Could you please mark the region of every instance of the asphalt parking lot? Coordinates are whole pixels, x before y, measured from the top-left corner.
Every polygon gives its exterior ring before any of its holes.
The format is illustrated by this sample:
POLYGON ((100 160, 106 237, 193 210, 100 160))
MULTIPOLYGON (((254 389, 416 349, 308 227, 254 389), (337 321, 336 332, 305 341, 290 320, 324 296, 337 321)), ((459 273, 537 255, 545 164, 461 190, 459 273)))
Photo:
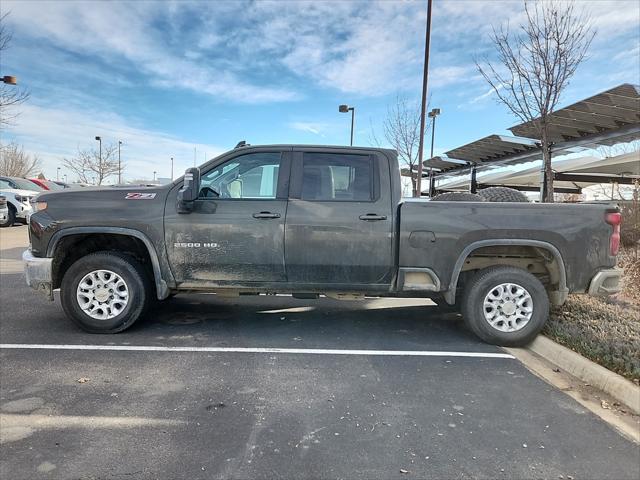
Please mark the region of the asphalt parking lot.
POLYGON ((482 343, 465 330, 457 316, 445 314, 423 301, 368 300, 363 302, 310 301, 281 296, 226 299, 210 295, 180 295, 156 308, 145 321, 118 335, 92 335, 81 332, 65 318, 57 298, 52 304, 26 287, 19 258, 26 244, 26 226, 0 230, 0 356, 0 479, 57 478, 61 479, 356 478, 640 478, 639 448, 563 393, 538 378, 502 350, 482 343))

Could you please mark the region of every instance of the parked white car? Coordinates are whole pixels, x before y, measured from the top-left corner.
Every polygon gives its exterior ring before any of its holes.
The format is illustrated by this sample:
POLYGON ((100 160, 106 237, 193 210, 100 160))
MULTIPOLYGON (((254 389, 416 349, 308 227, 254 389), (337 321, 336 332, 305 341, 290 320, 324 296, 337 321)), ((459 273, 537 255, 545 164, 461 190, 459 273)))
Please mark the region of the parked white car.
POLYGON ((2 225, 6 223, 8 219, 9 211, 8 209, 6 197, 2 195, 0 195, 0 225, 2 225))
POLYGON ((0 221, 0 227, 5 227, 12 226, 18 220, 27 222, 32 210, 31 200, 43 190, 38 186, 25 179, 13 177, 0 177, 0 195, 6 197, 8 211, 5 219, 0 221))

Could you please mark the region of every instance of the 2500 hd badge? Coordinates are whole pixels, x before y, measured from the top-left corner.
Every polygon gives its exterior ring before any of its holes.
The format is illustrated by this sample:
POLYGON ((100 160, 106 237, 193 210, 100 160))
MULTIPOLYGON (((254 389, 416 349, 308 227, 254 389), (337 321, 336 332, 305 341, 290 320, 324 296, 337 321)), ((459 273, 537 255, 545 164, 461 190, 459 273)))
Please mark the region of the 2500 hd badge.
POLYGON ((174 248, 216 248, 220 245, 218 243, 204 242, 206 243, 196 242, 175 242, 174 244, 174 248))

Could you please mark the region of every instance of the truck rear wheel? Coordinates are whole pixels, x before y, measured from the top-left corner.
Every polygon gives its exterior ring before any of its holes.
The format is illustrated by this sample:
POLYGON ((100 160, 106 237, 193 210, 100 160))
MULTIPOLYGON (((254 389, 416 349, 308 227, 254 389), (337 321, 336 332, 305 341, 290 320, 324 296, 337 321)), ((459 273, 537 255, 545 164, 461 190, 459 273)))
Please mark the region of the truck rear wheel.
POLYGON ((64 275, 61 286, 61 300, 64 311, 73 322, 85 331, 92 333, 117 333, 129 328, 145 313, 150 303, 153 290, 147 273, 142 265, 131 256, 113 252, 98 252, 86 256, 74 262, 64 275))
POLYGON ((469 329, 487 343, 503 346, 521 346, 531 342, 544 326, 549 314, 549 299, 543 284, 532 274, 522 269, 508 266, 496 266, 481 270, 470 279, 462 299, 462 311, 464 320, 469 329))

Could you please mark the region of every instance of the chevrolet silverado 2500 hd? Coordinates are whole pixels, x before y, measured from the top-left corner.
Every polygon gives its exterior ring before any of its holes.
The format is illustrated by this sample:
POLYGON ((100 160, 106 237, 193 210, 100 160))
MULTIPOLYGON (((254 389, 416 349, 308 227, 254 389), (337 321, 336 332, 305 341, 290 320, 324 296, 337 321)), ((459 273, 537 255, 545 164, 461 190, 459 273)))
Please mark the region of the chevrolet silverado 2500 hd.
POLYGON ((59 288, 63 310, 79 327, 94 333, 115 333, 126 329, 144 314, 152 301, 168 299, 173 293, 203 291, 235 295, 287 292, 297 297, 314 298, 321 294, 337 298, 360 298, 364 296, 429 297, 459 308, 469 328, 485 341, 502 345, 521 345, 531 340, 545 324, 550 304, 562 304, 569 293, 610 294, 620 290, 620 270, 615 268, 619 237, 620 215, 617 208, 599 204, 551 204, 402 200, 398 161, 394 151, 376 148, 279 145, 238 147, 196 168, 188 169, 185 175, 167 186, 70 190, 39 194, 29 226, 30 248, 24 254, 27 284, 53 298, 53 290, 59 288))

